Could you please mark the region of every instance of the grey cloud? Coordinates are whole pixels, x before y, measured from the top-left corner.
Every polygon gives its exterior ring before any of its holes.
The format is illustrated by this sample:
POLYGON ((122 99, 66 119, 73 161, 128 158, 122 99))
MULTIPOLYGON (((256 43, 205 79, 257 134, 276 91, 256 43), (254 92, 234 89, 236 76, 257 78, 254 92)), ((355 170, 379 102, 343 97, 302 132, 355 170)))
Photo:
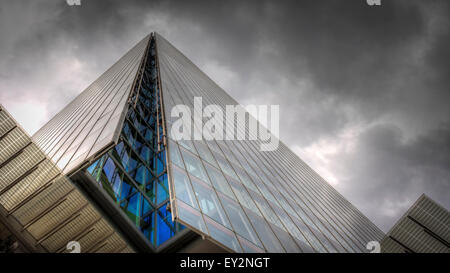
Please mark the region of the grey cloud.
MULTIPOLYGON (((285 1, 283 5, 277 5, 267 0, 257 5, 250 1, 243 4, 236 2, 183 2, 170 1, 163 6, 163 10, 173 18, 181 30, 169 32, 169 40, 180 44, 183 51, 200 65, 213 59, 236 73, 239 83, 225 86, 228 92, 240 99, 266 97, 266 104, 274 99, 279 101, 287 116, 296 116, 299 106, 305 108, 305 113, 309 113, 307 103, 315 106, 323 100, 333 100, 334 104, 328 105, 328 109, 323 109, 320 120, 306 124, 300 121, 299 131, 295 135, 304 135, 304 128, 313 128, 312 136, 328 132, 330 127, 316 128, 318 124, 327 124, 331 120, 328 116, 337 117, 339 127, 363 118, 368 122, 382 115, 394 115, 399 119, 407 119, 414 124, 404 126, 420 127, 427 123, 422 116, 423 111, 429 111, 430 120, 436 120, 434 126, 446 119, 449 114, 445 100, 435 99, 449 94, 428 86, 441 84, 442 80, 428 75, 432 64, 430 56, 441 46, 440 40, 430 46, 427 40, 431 38, 428 14, 420 1, 388 1, 379 8, 369 7, 362 1, 285 1), (296 83, 300 80, 307 80, 313 85, 308 94, 299 91, 302 87, 296 83), (248 84, 254 78, 264 80, 266 89, 256 89, 248 84), (202 36, 186 37, 184 33, 196 28, 201 29, 202 36), (352 107, 358 114, 357 118, 344 111, 340 111, 344 107, 352 107), (290 89, 279 88, 282 80, 290 81, 290 89), (420 54, 425 54, 423 65, 420 54), (202 49, 200 55, 197 49, 202 49), (272 95, 277 92, 278 97, 272 95)), ((303 141, 308 142, 315 137, 306 137, 303 141)), ((309 115, 301 115, 306 119, 310 119, 309 115)), ((299 123, 294 118, 292 123, 299 123)))
POLYGON ((359 208, 368 215, 386 231, 393 223, 419 196, 422 192, 426 192, 434 199, 439 202, 445 207, 450 207, 450 180, 450 126, 444 124, 432 131, 413 139, 407 140, 399 128, 389 124, 379 124, 371 127, 358 137, 356 146, 353 151, 336 155, 333 159, 338 169, 342 170, 341 177, 348 177, 339 186, 344 191, 360 192, 350 197, 353 202, 360 204, 359 208))

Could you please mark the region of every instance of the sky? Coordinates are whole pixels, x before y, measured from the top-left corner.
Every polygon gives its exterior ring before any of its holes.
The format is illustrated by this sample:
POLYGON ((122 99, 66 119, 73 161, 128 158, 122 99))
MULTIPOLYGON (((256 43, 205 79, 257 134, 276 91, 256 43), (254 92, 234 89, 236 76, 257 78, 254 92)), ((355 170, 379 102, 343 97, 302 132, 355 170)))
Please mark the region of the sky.
POLYGON ((156 31, 168 40, 241 104, 280 104, 280 139, 386 233, 423 192, 449 210, 450 203, 450 0, 381 0, 381 6, 370 6, 363 0, 267 1, 263 0, 231 1, 123 1, 81 0, 81 6, 69 6, 65 0, 0 0, 0 101, 31 135, 35 132, 148 33, 156 31))

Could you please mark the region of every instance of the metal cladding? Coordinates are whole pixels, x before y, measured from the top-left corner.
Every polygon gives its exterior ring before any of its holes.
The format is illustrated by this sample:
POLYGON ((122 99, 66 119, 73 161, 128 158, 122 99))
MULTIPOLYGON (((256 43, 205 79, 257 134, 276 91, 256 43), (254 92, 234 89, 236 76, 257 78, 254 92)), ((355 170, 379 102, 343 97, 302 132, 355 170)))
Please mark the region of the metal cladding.
POLYGON ((125 107, 149 40, 149 36, 147 36, 128 52, 45 125, 33 135, 33 139, 38 145, 57 165, 65 174, 70 174, 80 166, 105 148, 113 144, 118 139, 118 131, 123 120, 125 107))
POLYGON ((388 253, 450 253, 450 212, 425 195, 422 195, 405 214, 391 229, 381 243, 381 251, 388 253))
POLYGON ((76 241, 81 247, 79 251, 84 253, 95 252, 133 252, 133 250, 104 218, 100 212, 95 208, 59 169, 39 148, 7 112, 0 105, 0 220, 15 236, 21 244, 24 252, 72 252, 72 248, 67 243, 76 241))
MULTIPOLYGON (((174 140, 168 132, 169 170, 171 190, 171 202, 175 210, 174 217, 179 221, 232 251, 241 252, 367 252, 366 246, 369 241, 380 241, 384 234, 369 220, 288 148, 282 142, 275 151, 265 152, 260 151, 260 140, 214 140, 210 141, 198 140, 174 140)), ((172 124, 178 119, 171 116, 171 109, 177 105, 188 105, 194 114, 194 97, 201 97, 204 104, 215 105, 224 110, 227 105, 239 105, 236 101, 232 98, 187 58, 160 35, 156 34, 156 42, 166 121, 167 132, 171 130, 172 124)), ((202 130, 196 126, 193 130, 202 130)))

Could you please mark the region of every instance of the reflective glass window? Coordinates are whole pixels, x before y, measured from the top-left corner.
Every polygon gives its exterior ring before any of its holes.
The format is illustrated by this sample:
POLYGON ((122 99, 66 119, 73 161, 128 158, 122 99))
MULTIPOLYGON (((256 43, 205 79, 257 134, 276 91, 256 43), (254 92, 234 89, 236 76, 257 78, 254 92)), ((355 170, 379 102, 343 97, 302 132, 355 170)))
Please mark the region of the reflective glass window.
POLYGON ((145 216, 152 211, 152 207, 149 202, 146 198, 142 198, 141 209, 141 214, 140 212, 141 217, 144 217, 145 216))
POLYGON ((137 191, 134 186, 132 182, 128 180, 128 179, 125 175, 123 178, 121 189, 121 200, 127 197, 133 193, 137 191))
POLYGON ((269 225, 273 228, 272 229, 282 244, 282 245, 288 253, 297 253, 302 252, 301 250, 290 235, 286 232, 278 227, 274 225, 269 225))
POLYGON ((206 173, 201 162, 199 158, 189 153, 182 149, 182 154, 186 167, 187 171, 191 174, 199 178, 203 181, 209 183, 209 181, 206 175, 206 173))
POLYGON ((139 227, 141 231, 142 231, 144 235, 149 241, 153 243, 154 231, 155 227, 154 220, 154 215, 155 214, 151 213, 150 214, 144 217, 141 222, 139 227))
POLYGON ((137 192, 135 194, 124 200, 121 205, 124 211, 127 215, 133 222, 138 223, 139 217, 139 205, 140 199, 139 201, 140 196, 137 192))
POLYGON ((145 166, 141 165, 137 168, 135 176, 135 181, 142 185, 145 185, 148 180, 149 182, 152 178, 152 176, 150 172, 145 166))
POLYGON ((144 161, 149 162, 150 162, 153 157, 153 154, 151 148, 150 149, 147 145, 143 145, 140 152, 140 155, 144 161))
POLYGON ((205 164, 206 169, 209 176, 212 184, 215 189, 223 193, 229 197, 235 200, 237 200, 236 199, 232 191, 230 186, 220 170, 218 170, 212 166, 208 164, 205 164))
POLYGON ((197 153, 191 141, 189 140, 182 140, 184 139, 178 141, 178 142, 181 146, 195 154, 197 154, 197 153))
POLYGON ((112 181, 112 179, 115 169, 115 165, 112 159, 110 158, 108 158, 103 168, 105 174, 108 180, 108 181, 112 181))
POLYGON ((251 210, 255 213, 259 215, 260 215, 260 213, 254 202, 250 196, 241 184, 233 179, 229 178, 228 179, 229 183, 231 186, 239 202, 245 207, 251 210))
POLYGON ((166 205, 159 208, 157 216, 157 237, 156 239, 158 247, 160 245, 172 237, 175 233, 175 227, 174 225, 175 223, 171 221, 171 214, 167 209, 167 205, 166 205))
POLYGON ((265 251, 261 248, 255 245, 242 237, 238 235, 237 236, 238 240, 245 254, 246 253, 264 253, 265 251))
POLYGON ((177 199, 181 200, 185 203, 194 208, 198 208, 196 200, 190 183, 186 173, 180 169, 174 166, 173 171, 173 178, 175 190, 175 194, 177 199))
POLYGON ((253 199, 266 219, 271 223, 276 225, 283 229, 284 229, 277 216, 273 211, 273 210, 262 196, 253 192, 251 192, 252 199, 253 199))
POLYGON ((167 174, 163 174, 158 178, 157 191, 157 204, 159 204, 163 202, 169 198, 169 194, 168 183, 167 174))
POLYGON ((263 244, 267 250, 269 252, 273 252, 278 253, 285 252, 278 239, 274 234, 267 223, 264 219, 255 214, 250 211, 246 211, 248 216, 250 220, 254 225, 255 229, 257 233, 261 239, 263 244))
POLYGON ((234 251, 239 253, 242 252, 241 248, 237 240, 235 235, 232 231, 217 223, 208 217, 205 216, 205 221, 211 236, 213 238, 222 244, 234 251))
POLYGON ((236 174, 227 161, 223 157, 217 156, 216 157, 216 158, 223 172, 227 175, 231 177, 236 180, 240 180, 239 179, 236 174))
POLYGON ((259 246, 262 246, 247 218, 242 209, 238 204, 223 195, 219 195, 221 196, 222 203, 227 214, 235 231, 239 234, 253 243, 259 246))
POLYGON ((195 146, 197 149, 200 157, 209 163, 217 167, 219 167, 218 166, 212 154, 209 149, 203 142, 204 141, 198 140, 200 141, 193 141, 195 146))
POLYGON ((200 212, 178 199, 177 200, 176 202, 177 206, 177 211, 179 219, 192 227, 197 229, 206 234, 208 234, 203 218, 200 212))
POLYGON ((205 184, 196 180, 197 179, 192 179, 192 183, 197 197, 198 202, 203 213, 207 215, 213 219, 217 222, 231 229, 231 227, 219 201, 214 190, 205 184))
POLYGON ((179 151, 178 146, 175 142, 171 141, 169 141, 170 160, 179 167, 183 169, 184 169, 184 165, 182 161, 181 156, 179 151))
POLYGON ((256 192, 258 192, 257 188, 256 187, 252 181, 251 181, 250 177, 246 174, 244 170, 237 166, 233 166, 240 179, 245 186, 250 189, 256 192))

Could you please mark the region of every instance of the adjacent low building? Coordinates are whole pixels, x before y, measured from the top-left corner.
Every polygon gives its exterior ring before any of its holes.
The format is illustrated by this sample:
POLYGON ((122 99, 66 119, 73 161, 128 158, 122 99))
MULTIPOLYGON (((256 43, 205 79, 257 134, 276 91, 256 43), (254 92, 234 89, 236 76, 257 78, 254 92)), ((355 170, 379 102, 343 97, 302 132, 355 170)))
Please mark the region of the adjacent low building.
POLYGON ((381 243, 381 251, 385 253, 450 253, 450 215, 449 211, 425 195, 423 194, 403 216, 398 221, 385 236, 381 243))
POLYGON ((45 154, 39 148, 11 116, 4 107, 0 105, 0 252, 69 252, 73 250, 68 242, 77 241, 82 247, 79 251, 86 252, 133 252, 133 250, 109 222, 73 184, 45 154))

